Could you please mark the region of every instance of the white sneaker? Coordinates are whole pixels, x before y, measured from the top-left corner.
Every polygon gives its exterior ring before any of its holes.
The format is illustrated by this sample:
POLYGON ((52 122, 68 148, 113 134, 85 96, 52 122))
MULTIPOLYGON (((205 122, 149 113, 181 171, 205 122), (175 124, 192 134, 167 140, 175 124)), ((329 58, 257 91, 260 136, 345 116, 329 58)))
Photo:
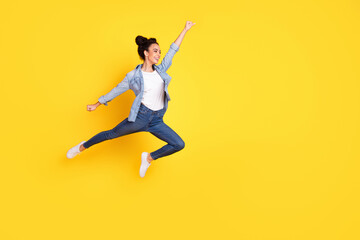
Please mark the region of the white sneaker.
POLYGON ((140 177, 144 177, 147 170, 150 165, 151 165, 147 160, 148 153, 147 152, 143 152, 141 156, 141 160, 140 173, 140 177))
POLYGON ((87 141, 82 141, 82 142, 70 149, 67 153, 67 158, 71 159, 72 158, 76 156, 76 155, 80 153, 80 149, 79 149, 82 144, 86 142, 87 141))

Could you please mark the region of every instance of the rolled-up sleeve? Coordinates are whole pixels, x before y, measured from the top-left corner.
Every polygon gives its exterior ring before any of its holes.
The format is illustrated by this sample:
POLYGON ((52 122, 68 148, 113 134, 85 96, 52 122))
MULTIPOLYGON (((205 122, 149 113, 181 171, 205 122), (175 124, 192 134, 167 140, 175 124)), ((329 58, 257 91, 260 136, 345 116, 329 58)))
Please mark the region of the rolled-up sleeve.
POLYGON ((114 88, 108 93, 106 95, 102 95, 98 100, 100 103, 106 105, 104 106, 108 106, 108 102, 109 102, 114 99, 114 98, 127 91, 129 88, 128 76, 126 75, 124 79, 114 88))
POLYGON ((170 48, 171 48, 177 52, 179 50, 179 46, 177 45, 173 42, 170 46, 170 48))
POLYGON ((108 102, 105 98, 104 94, 103 96, 101 96, 98 100, 100 103, 106 105, 104 106, 108 106, 107 102, 108 102))

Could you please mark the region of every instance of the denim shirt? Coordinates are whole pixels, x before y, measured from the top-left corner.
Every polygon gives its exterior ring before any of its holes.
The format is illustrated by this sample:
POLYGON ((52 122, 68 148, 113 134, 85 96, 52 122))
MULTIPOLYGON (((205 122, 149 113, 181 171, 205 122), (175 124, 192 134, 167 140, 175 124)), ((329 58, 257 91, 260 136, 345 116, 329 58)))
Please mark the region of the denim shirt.
MULTIPOLYGON (((144 82, 143 75, 141 71, 142 64, 138 64, 135 69, 126 74, 125 78, 114 88, 110 92, 105 95, 101 96, 98 100, 101 104, 108 105, 107 103, 116 97, 130 89, 135 93, 136 97, 131 107, 130 113, 128 119, 131 122, 135 122, 141 103, 143 97, 144 87, 144 82)), ((174 43, 172 43, 169 50, 166 54, 161 63, 162 64, 152 66, 154 71, 157 71, 163 80, 165 84, 165 97, 164 106, 165 110, 164 113, 166 112, 168 105, 168 101, 170 101, 170 97, 168 91, 168 86, 172 77, 167 74, 166 72, 172 64, 172 60, 175 54, 179 50, 179 46, 174 43)))

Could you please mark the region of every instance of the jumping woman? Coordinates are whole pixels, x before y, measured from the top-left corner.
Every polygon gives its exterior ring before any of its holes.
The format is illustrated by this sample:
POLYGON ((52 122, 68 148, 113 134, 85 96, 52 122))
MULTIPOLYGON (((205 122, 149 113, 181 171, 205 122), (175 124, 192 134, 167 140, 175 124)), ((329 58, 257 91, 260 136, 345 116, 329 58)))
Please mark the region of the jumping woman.
POLYGON ((175 42, 171 43, 170 48, 160 64, 156 65, 159 61, 161 53, 160 47, 155 38, 148 39, 138 35, 135 40, 138 47, 138 54, 145 63, 137 65, 135 69, 126 74, 124 78, 118 85, 105 95, 101 96, 96 104, 87 105, 87 111, 93 111, 103 103, 106 107, 110 101, 121 94, 130 89, 135 93, 136 97, 131 107, 129 116, 112 129, 98 133, 87 141, 83 141, 70 149, 67 153, 67 158, 72 158, 81 152, 95 144, 126 135, 138 132, 149 132, 158 138, 168 143, 157 150, 150 153, 144 151, 141 155, 140 176, 144 177, 147 170, 153 160, 172 154, 184 148, 185 144, 181 137, 163 121, 163 117, 167 109, 169 99, 168 87, 171 77, 166 72, 172 64, 172 60, 175 54, 179 49, 181 43, 186 33, 195 23, 187 20, 185 27, 181 32, 175 42))

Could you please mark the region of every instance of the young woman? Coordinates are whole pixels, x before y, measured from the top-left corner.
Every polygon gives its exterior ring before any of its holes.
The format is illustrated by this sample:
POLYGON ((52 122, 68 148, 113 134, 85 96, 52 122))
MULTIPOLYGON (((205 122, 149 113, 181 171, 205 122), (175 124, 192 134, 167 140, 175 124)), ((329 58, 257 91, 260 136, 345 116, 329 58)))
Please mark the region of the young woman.
POLYGON ((159 61, 161 52, 159 45, 154 38, 148 39, 138 35, 135 40, 138 46, 138 54, 145 63, 137 65, 135 69, 126 74, 125 78, 113 89, 105 95, 101 96, 96 104, 87 105, 87 111, 93 111, 103 103, 107 107, 107 103, 119 95, 130 89, 134 91, 136 97, 132 105, 129 116, 111 130, 101 132, 91 138, 87 141, 83 141, 69 150, 67 153, 67 158, 72 158, 81 152, 95 144, 108 140, 120 137, 125 135, 143 131, 151 133, 168 144, 151 153, 143 152, 141 155, 140 176, 144 177, 147 170, 153 160, 172 154, 184 148, 185 144, 179 135, 167 125, 163 121, 163 117, 167 109, 169 99, 168 87, 171 77, 166 72, 172 64, 172 60, 175 54, 179 49, 181 43, 186 33, 195 23, 186 20, 186 25, 174 43, 171 44, 169 50, 160 64, 156 65, 159 61))

